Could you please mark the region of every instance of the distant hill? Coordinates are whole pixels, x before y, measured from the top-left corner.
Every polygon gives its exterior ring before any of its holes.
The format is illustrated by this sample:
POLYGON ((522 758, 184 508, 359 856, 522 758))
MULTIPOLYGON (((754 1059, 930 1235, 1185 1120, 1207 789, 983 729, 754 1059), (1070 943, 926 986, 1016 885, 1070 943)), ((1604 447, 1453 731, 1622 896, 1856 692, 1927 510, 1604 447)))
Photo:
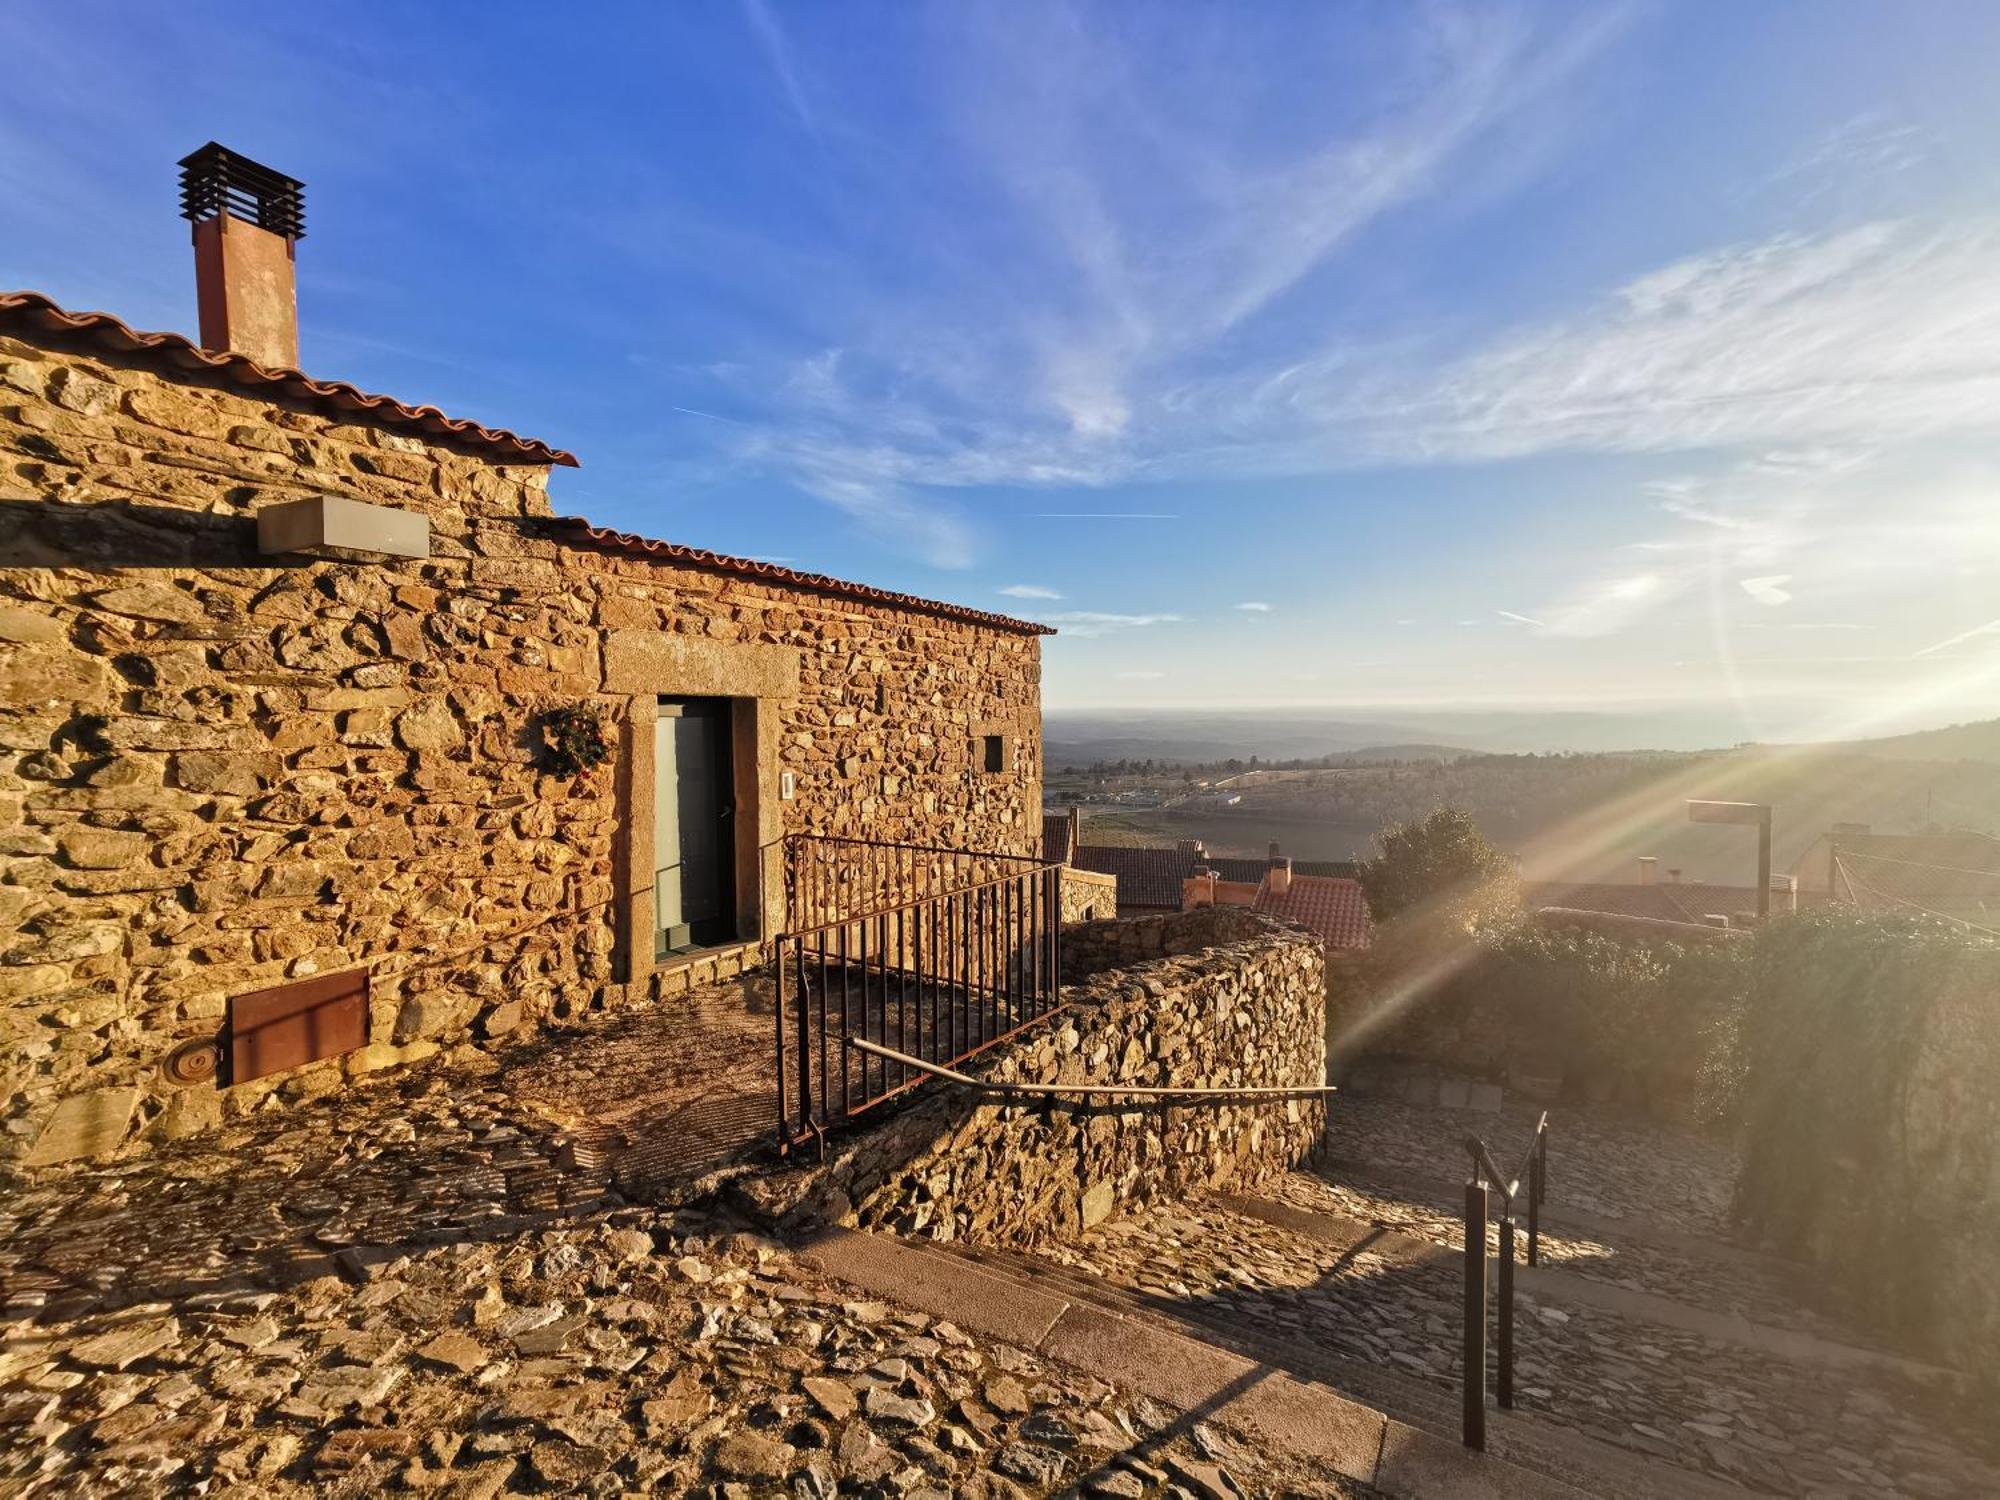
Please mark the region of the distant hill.
POLYGON ((2000 720, 1988 720, 1882 738, 1847 742, 1844 748, 1857 753, 1889 759, 1945 762, 1974 761, 2000 765, 2000 720))

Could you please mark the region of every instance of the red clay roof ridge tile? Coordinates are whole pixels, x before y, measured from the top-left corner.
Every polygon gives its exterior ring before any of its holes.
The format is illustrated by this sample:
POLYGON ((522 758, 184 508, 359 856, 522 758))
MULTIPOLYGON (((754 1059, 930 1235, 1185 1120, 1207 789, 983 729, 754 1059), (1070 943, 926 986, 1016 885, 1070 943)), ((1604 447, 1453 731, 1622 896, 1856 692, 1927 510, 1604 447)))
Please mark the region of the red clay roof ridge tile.
POLYGON ((597 526, 580 517, 558 517, 549 522, 560 539, 645 558, 680 562, 770 583, 810 589, 822 593, 919 611, 1020 634, 1055 635, 1054 628, 996 613, 879 588, 819 574, 802 572, 779 564, 738 557, 597 526))
POLYGON ((431 406, 410 406, 391 397, 368 393, 346 382, 316 380, 295 369, 267 367, 240 353, 210 351, 181 334, 139 332, 107 312, 68 312, 46 296, 32 291, 0 292, 0 325, 90 339, 118 352, 145 355, 178 370, 204 370, 225 376, 240 385, 276 390, 278 394, 346 413, 361 412, 382 423, 449 437, 521 461, 576 467, 579 461, 572 454, 543 442, 465 419, 452 418, 431 406))

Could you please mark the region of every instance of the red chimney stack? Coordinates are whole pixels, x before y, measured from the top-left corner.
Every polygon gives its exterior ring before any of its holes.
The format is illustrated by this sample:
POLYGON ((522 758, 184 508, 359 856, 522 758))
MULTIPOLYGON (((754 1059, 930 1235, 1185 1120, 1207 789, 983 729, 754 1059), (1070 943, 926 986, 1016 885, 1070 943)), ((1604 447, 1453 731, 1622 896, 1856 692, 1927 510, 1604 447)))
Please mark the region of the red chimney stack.
POLYGON ((182 214, 193 223, 201 344, 212 351, 240 353, 268 368, 297 368, 298 355, 294 246, 303 235, 302 183, 211 142, 182 160, 182 214))

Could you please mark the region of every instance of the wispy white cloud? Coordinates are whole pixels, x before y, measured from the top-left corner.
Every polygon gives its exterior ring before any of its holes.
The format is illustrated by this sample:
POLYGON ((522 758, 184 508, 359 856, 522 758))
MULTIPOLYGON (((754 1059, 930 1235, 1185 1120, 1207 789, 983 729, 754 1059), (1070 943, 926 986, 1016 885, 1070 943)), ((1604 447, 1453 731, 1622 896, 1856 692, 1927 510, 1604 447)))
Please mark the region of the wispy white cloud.
POLYGON ((1263 614, 1272 612, 1273 607, 1270 603, 1263 601, 1245 601, 1232 606, 1238 611, 1263 614))
POLYGON ((1534 627, 1543 627, 1545 622, 1527 615, 1504 609, 1498 609, 1494 612, 1502 619, 1512 623, 1534 627))
POLYGON ((1018 598, 1048 600, 1058 600, 1063 596, 1057 591, 1040 585, 1022 584, 1014 584, 1001 587, 996 591, 1000 594, 1018 598))
POLYGON ((780 24, 764 0, 741 0, 745 17, 779 84, 792 113, 807 130, 817 133, 819 128, 794 65, 791 46, 780 24))
POLYGON ((1790 573, 1738 579, 1739 584, 1745 594, 1757 602, 1769 606, 1779 606, 1790 602, 1793 596, 1784 586, 1791 581, 1790 573))
POLYGON ((1182 622, 1183 616, 1170 613, 1136 614, 1089 611, 1067 611, 1045 615, 1046 623, 1058 626, 1065 634, 1077 637, 1094 637, 1161 624, 1182 622))
POLYGON ((1984 637, 2000 634, 2000 618, 1964 631, 1912 653, 1912 659, 1927 657, 1939 654, 1970 641, 1984 637))

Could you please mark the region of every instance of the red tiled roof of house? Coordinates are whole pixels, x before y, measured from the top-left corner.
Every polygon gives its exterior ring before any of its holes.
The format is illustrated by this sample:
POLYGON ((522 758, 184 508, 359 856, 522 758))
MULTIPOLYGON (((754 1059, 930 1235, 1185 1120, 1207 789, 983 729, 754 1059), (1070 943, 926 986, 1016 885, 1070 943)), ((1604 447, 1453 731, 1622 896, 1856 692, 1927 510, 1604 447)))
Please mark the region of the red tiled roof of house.
MULTIPOLYGON (((1207 855, 1199 862, 1203 867, 1213 869, 1223 880, 1259 883, 1269 867, 1269 858, 1219 856, 1207 855)), ((1353 878, 1356 866, 1350 861, 1292 859, 1291 866, 1294 874, 1344 878, 1353 878)))
POLYGON ((826 575, 804 573, 776 564, 724 555, 693 547, 598 527, 579 517, 564 517, 549 523, 559 539, 638 557, 680 562, 768 582, 929 613, 1020 634, 1055 635, 1054 628, 994 613, 837 579, 826 575))
POLYGON ((1834 855, 1834 897, 1867 908, 1916 910, 1966 920, 2000 919, 2000 870, 1937 864, 1848 849, 1843 841, 1834 855))
POLYGON ((1076 868, 1117 876, 1118 902, 1121 907, 1149 907, 1180 911, 1182 904, 1182 881, 1194 869, 1191 853, 1179 848, 1133 847, 1096 845, 1078 845, 1071 859, 1076 868))
POLYGON ((1300 923, 1318 934, 1329 948, 1354 949, 1368 947, 1370 932, 1365 893, 1357 880, 1334 877, 1295 874, 1284 892, 1274 891, 1267 875, 1253 903, 1256 910, 1300 923))
POLYGON ((267 367, 240 353, 209 351, 181 334, 137 332, 107 312, 67 312, 42 293, 0 291, 0 329, 11 329, 36 342, 51 335, 95 344, 118 353, 138 356, 168 371, 219 375, 239 386, 287 397, 343 416, 364 415, 368 420, 484 448, 510 460, 577 467, 576 457, 541 441, 467 420, 450 418, 432 406, 411 406, 386 396, 369 394, 346 382, 316 380, 295 369, 267 367))

